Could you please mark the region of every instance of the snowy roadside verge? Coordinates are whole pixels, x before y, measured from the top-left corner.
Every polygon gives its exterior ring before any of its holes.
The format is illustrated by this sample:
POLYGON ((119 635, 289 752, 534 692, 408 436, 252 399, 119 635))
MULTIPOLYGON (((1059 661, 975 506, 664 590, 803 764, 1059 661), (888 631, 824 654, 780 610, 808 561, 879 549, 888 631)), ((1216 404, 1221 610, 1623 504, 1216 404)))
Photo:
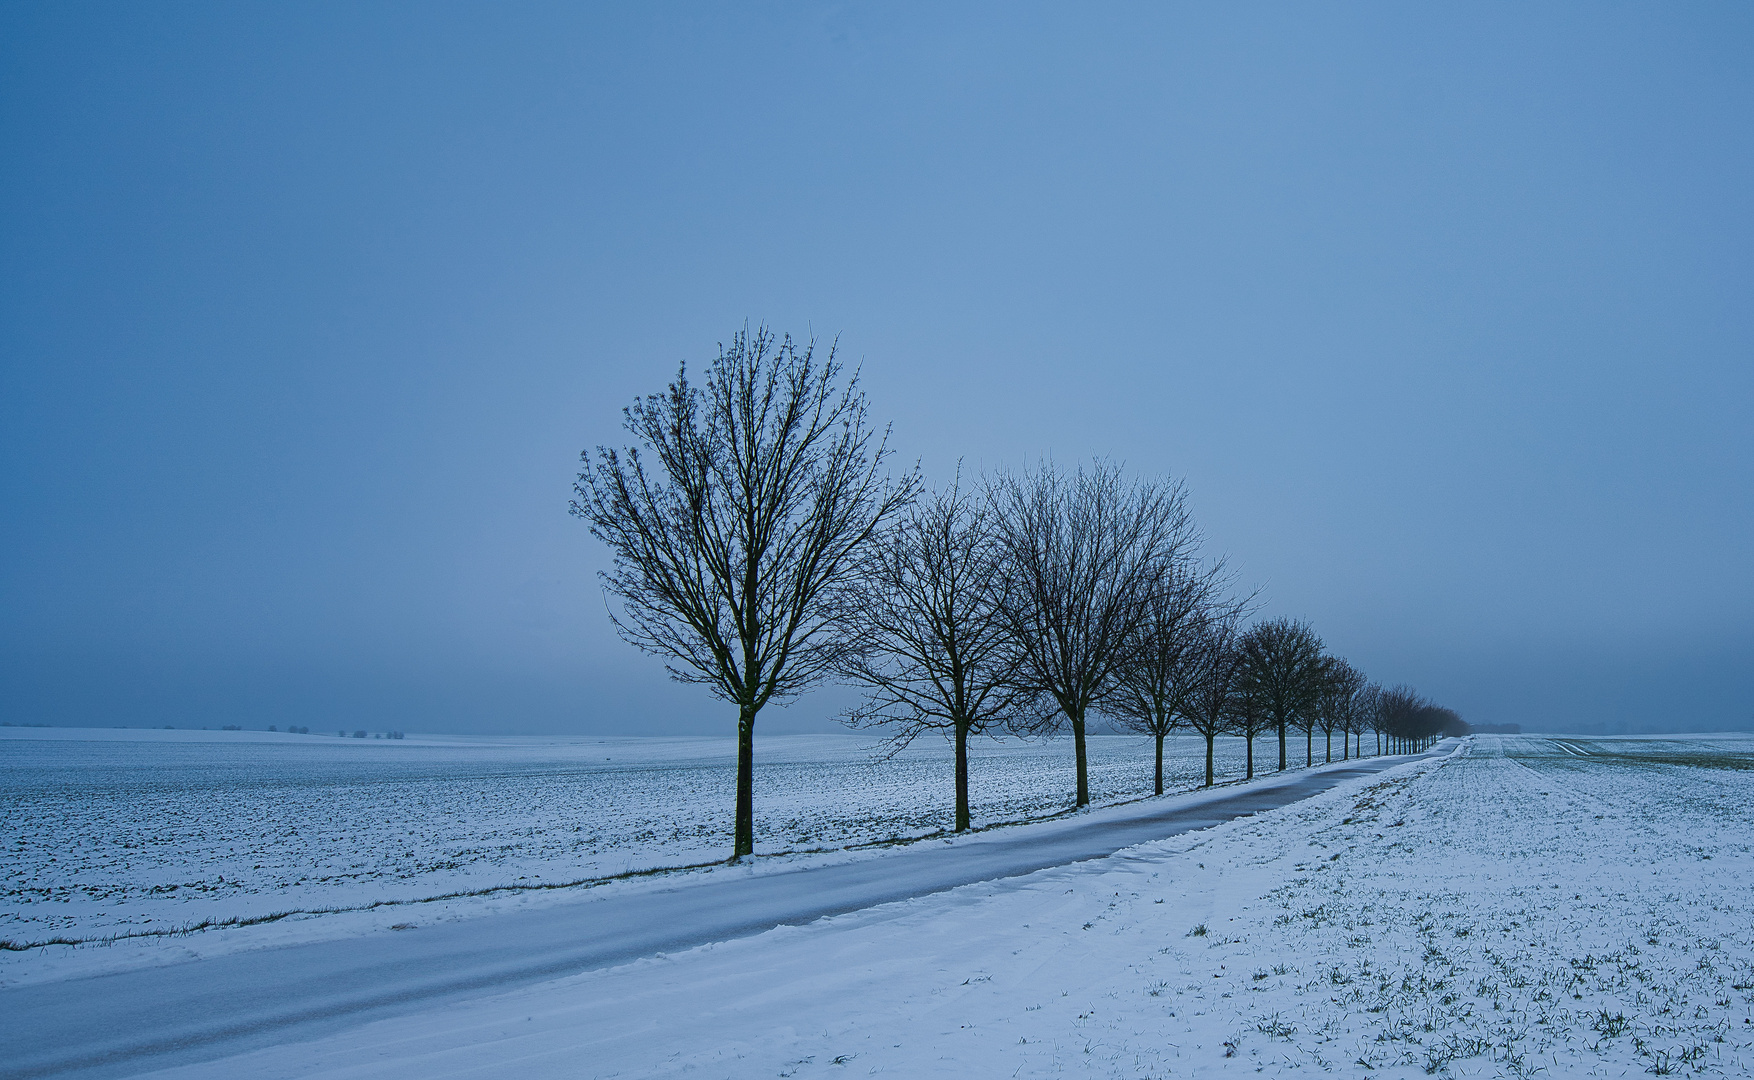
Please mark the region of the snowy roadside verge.
MULTIPOLYGON (((951 847, 977 857, 983 850, 1060 849, 1049 859, 1087 857, 1112 851, 1096 834, 1119 822, 1154 830, 1161 815, 1195 812, 1243 797, 1255 798, 1284 787, 1299 788, 1329 772, 1353 767, 1346 762, 1327 767, 1295 771, 1178 795, 1130 800, 1005 826, 990 827, 968 834, 762 857, 734 866, 721 863, 588 880, 571 886, 514 886, 428 900, 365 904, 351 910, 295 913, 259 923, 209 926, 192 931, 0 952, 0 985, 23 986, 61 979, 179 962, 277 946, 357 937, 363 934, 408 930, 440 923, 602 901, 656 889, 710 887, 713 882, 771 875, 882 858, 897 850, 945 852, 951 847)), ((1373 767, 1400 759, 1373 759, 1373 767)))
MULTIPOLYGON (((410 737, 397 741, 246 731, 0 729, 0 814, 10 826, 0 867, 0 944, 79 940, 260 919, 289 911, 338 909, 611 876, 644 868, 710 863, 730 851, 736 764, 734 737, 410 737)), ((755 766, 757 852, 765 854, 822 850, 942 833, 952 819, 953 762, 944 740, 919 740, 892 757, 874 733, 764 736, 755 766)), ((1007 739, 973 747, 971 798, 977 823, 1050 817, 1072 806, 1070 741, 1007 739)), ((1152 788, 1150 741, 1136 736, 1093 735, 1089 740, 1091 795, 1098 805, 1136 799, 1152 788)), ((1172 793, 1198 788, 1202 740, 1171 736, 1164 780, 1172 793)), ((1244 769, 1241 739, 1218 740, 1218 775, 1234 777, 1244 769)))
POLYGON ((1754 1061, 1754 942, 1747 898, 1754 883, 1746 827, 1754 770, 1641 760, 1606 742, 1581 744, 1582 758, 1543 740, 1478 737, 1467 754, 1409 764, 1267 814, 1131 849, 1107 859, 973 886, 362 1027, 318 1042, 288 1045, 162 1075, 181 1077, 604 1076, 932 1076, 1312 1074, 1385 1077, 1704 1073, 1743 1076, 1754 1061))

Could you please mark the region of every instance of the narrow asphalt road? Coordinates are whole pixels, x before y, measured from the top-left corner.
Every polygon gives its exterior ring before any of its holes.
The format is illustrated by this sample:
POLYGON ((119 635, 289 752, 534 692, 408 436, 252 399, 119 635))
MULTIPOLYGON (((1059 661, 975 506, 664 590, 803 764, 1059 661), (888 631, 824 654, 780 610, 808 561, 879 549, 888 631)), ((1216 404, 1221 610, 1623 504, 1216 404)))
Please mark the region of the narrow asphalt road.
POLYGON ((1346 782, 1414 759, 1398 755, 1300 771, 1237 787, 1135 803, 1052 821, 998 830, 946 843, 925 843, 850 863, 768 872, 721 871, 666 887, 603 893, 529 911, 481 917, 394 933, 241 952, 181 964, 0 990, 0 1078, 121 1077, 309 1038, 386 1017, 586 971, 964 886, 1110 855, 1121 849, 1284 806, 1346 782))

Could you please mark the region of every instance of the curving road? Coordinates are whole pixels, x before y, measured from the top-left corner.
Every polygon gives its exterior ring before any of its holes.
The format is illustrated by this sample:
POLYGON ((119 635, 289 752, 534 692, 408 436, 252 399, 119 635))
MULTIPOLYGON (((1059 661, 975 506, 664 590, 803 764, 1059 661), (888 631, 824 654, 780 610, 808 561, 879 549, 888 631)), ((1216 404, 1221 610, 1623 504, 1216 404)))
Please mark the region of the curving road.
POLYGON ((551 979, 968 885, 1111 855, 1118 850, 1288 805, 1350 780, 1414 760, 1418 755, 1375 758, 1296 772, 1237 787, 1147 801, 946 842, 926 843, 850 863, 762 873, 722 871, 662 887, 583 896, 576 902, 365 937, 242 952, 181 964, 0 991, 0 1078, 118 1077, 236 1054, 256 1047, 306 1039, 381 1018, 551 979))

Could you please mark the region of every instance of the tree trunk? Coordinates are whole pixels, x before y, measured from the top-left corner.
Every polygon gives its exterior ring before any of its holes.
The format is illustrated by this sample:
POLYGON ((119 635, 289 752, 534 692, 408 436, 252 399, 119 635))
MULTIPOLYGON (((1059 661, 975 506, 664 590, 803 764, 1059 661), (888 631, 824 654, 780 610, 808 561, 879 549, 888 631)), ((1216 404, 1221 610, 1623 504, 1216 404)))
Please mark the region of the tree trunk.
POLYGON ((755 711, 745 705, 740 712, 738 731, 738 764, 734 848, 732 862, 753 853, 753 730, 755 711))
POLYGON ((1156 734, 1155 790, 1155 795, 1163 795, 1163 766, 1164 744, 1165 735, 1160 732, 1156 734))
POLYGON ((1325 763, 1331 763, 1332 759, 1331 754, 1331 730, 1325 731, 1325 763))
POLYGON ((1246 759, 1247 763, 1246 778, 1252 780, 1254 773, 1254 758, 1253 747, 1254 737, 1251 733, 1250 735, 1245 736, 1246 748, 1246 759))
POLYGON ((967 745, 969 725, 960 721, 955 724, 956 817, 955 832, 963 832, 971 827, 971 819, 969 804, 968 763, 967 745))
POLYGON ((1074 734, 1076 766, 1076 806, 1081 807, 1088 805, 1090 801, 1089 793, 1084 719, 1081 713, 1071 719, 1074 734))
POLYGON ((1286 724, 1282 719, 1277 725, 1278 747, 1278 771, 1284 771, 1287 767, 1287 743, 1286 724))
POLYGON ((1209 787, 1214 785, 1214 746, 1215 734, 1209 732, 1206 736, 1205 779, 1205 786, 1209 787))
POLYGON ((1313 766, 1313 727, 1306 730, 1306 768, 1313 766))

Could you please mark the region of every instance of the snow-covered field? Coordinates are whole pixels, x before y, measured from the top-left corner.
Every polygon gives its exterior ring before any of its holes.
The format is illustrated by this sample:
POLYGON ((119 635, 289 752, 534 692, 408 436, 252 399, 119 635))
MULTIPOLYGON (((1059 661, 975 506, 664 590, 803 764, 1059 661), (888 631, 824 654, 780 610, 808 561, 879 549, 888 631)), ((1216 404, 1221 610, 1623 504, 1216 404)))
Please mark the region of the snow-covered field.
MULTIPOLYGON (((566 882, 628 870, 722 859, 730 851, 735 742, 728 738, 411 737, 397 741, 259 732, 7 728, 0 728, 0 815, 7 824, 0 874, 0 940, 81 939, 281 912, 424 898, 504 885, 566 882)), ((757 851, 801 851, 927 834, 951 823, 950 753, 943 741, 923 739, 889 760, 875 735, 819 735, 757 738, 757 851)), ((977 824, 1049 815, 1071 805, 1073 775, 1068 740, 974 743, 971 786, 977 824)), ((1138 737, 1092 738, 1092 793, 1098 804, 1145 795, 1151 791, 1150 743, 1138 737)), ((1167 767, 1171 789, 1191 789, 1201 778, 1203 742, 1173 739, 1167 767)), ((1242 772, 1242 745, 1221 739, 1219 769, 1228 777, 1242 772)), ((0 982, 19 966, 0 954, 0 982)))
POLYGON ((1280 810, 1085 863, 881 907, 370 1025, 314 1043, 281 1047, 168 1074, 180 1077, 709 1077, 1338 1075, 1355 1077, 1749 1075, 1754 1072, 1754 739, 1583 739, 1478 736, 1447 758, 1421 760, 1280 810))

